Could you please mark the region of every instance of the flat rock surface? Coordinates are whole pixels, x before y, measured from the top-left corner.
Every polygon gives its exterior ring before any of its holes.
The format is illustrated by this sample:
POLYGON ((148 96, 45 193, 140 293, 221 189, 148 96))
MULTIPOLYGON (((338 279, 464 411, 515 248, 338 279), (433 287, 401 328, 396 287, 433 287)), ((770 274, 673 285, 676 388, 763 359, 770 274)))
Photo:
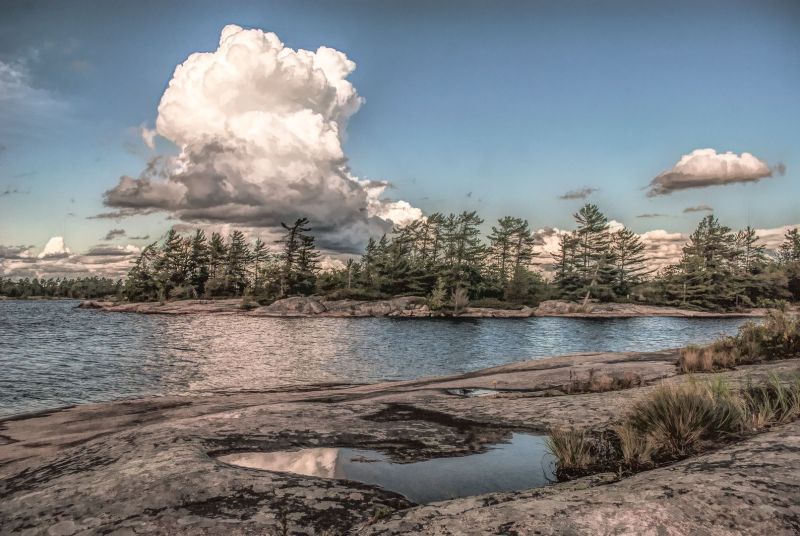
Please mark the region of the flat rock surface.
MULTIPOLYGON (((401 462, 480 452, 520 431, 536 432, 570 424, 601 429, 617 421, 631 402, 660 382, 687 382, 688 376, 675 376, 676 351, 642 353, 590 353, 517 363, 458 376, 366 385, 323 385, 285 391, 233 392, 197 397, 166 397, 81 406, 0 421, 0 534, 13 534, 513 534, 798 534, 800 513, 800 424, 792 423, 692 459, 616 481, 615 475, 602 475, 527 491, 489 494, 417 507, 398 494, 363 484, 242 468, 221 463, 215 456, 240 451, 265 451, 320 447, 374 448, 401 462), (637 374, 637 387, 616 391, 569 394, 570 386, 602 376, 617 377, 637 374), (467 396, 474 388, 487 389, 486 396, 467 396)), ((798 370, 798 360, 788 360, 724 373, 733 381, 798 370)))

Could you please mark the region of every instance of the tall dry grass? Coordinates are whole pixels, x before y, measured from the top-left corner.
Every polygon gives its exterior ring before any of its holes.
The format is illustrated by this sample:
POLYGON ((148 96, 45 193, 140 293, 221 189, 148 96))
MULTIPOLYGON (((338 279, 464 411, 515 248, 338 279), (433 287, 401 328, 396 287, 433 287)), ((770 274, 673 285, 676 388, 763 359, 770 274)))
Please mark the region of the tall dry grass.
POLYGON ((735 336, 724 337, 706 346, 691 346, 681 349, 677 365, 680 372, 684 373, 701 372, 712 372, 725 369, 730 369, 742 364, 750 364, 763 361, 796 357, 800 356, 800 318, 783 310, 773 310, 768 313, 762 323, 748 322, 743 325, 735 336))
POLYGON ((546 440, 546 447, 557 459, 557 474, 561 477, 579 474, 585 471, 596 462, 591 442, 586 432, 582 430, 571 428, 552 429, 546 440))
POLYGON ((616 439, 614 448, 601 447, 588 432, 570 429, 553 431, 546 445, 557 459, 557 475, 562 478, 586 473, 588 469, 618 467, 620 471, 636 471, 656 463, 677 460, 771 425, 784 423, 800 418, 800 375, 789 378, 771 377, 756 384, 750 382, 742 388, 733 388, 727 381, 720 379, 710 382, 689 381, 681 384, 662 384, 634 404, 613 431, 616 439))

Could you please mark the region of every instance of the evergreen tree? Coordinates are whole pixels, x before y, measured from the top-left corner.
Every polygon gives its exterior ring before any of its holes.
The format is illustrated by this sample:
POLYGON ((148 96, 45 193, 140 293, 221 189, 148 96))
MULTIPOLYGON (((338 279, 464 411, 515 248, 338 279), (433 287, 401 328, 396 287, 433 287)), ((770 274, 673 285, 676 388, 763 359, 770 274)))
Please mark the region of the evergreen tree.
POLYGON ((235 230, 228 236, 227 251, 227 255, 225 267, 225 276, 226 286, 232 291, 234 295, 242 295, 248 283, 248 267, 251 261, 251 253, 243 233, 239 230, 235 230))
POLYGON ((614 284, 614 293, 618 296, 628 296, 632 288, 642 282, 644 276, 648 273, 644 251, 645 247, 638 235, 624 227, 611 235, 612 258, 615 264, 615 270, 616 278, 614 284))
POLYGON ((201 229, 198 229, 192 237, 189 248, 189 253, 187 265, 187 272, 189 284, 192 286, 194 295, 199 296, 205 294, 205 286, 209 276, 209 269, 210 257, 209 248, 205 234, 201 229))
POLYGON ((800 229, 796 228, 792 228, 786 232, 784 241, 779 248, 779 258, 782 263, 800 262, 800 229))
POLYGON ((685 306, 703 309, 728 309, 736 306, 738 285, 735 277, 735 237, 729 228, 720 224, 712 214, 703 218, 696 229, 690 236, 689 241, 683 249, 683 256, 678 269, 678 287, 672 286, 671 294, 673 302, 685 306))
POLYGON ((308 218, 298 218, 292 226, 281 223, 285 230, 284 236, 279 242, 284 245, 281 257, 282 270, 280 284, 280 295, 282 296, 293 293, 309 294, 313 292, 319 263, 319 254, 315 247, 314 237, 308 234, 311 230, 308 226, 308 218))

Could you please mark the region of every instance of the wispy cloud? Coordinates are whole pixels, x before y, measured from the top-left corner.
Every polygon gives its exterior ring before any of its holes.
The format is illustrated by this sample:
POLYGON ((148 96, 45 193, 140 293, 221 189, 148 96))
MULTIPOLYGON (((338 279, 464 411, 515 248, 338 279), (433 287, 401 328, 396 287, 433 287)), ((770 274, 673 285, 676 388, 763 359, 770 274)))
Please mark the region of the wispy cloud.
POLYGON ((9 187, 4 190, 0 192, 0 197, 5 197, 15 195, 21 195, 28 194, 31 192, 28 190, 20 190, 14 187, 9 187))
POLYGON ((126 236, 126 231, 123 229, 110 229, 107 233, 102 239, 108 241, 118 238, 126 236))
POLYGON ((666 214, 656 213, 643 213, 645 214, 640 214, 635 217, 638 218, 646 219, 650 218, 655 218, 668 217, 670 216, 666 214))
POLYGON ((712 206, 706 205, 700 205, 696 206, 686 207, 682 212, 685 213, 708 212, 713 212, 714 210, 712 206))
POLYGON ((582 188, 568 191, 558 197, 563 200, 568 200, 585 199, 598 190, 597 188, 586 187, 582 188))

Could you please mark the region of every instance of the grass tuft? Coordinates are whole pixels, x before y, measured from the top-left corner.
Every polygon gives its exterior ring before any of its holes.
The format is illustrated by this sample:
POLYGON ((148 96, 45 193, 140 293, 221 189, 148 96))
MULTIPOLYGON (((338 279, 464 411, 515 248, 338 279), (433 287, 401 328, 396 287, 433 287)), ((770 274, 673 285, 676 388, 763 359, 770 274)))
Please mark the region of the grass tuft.
POLYGON ((585 472, 590 466, 594 464, 595 458, 590 440, 585 431, 576 429, 556 429, 551 431, 546 441, 546 447, 557 459, 557 474, 560 478, 585 472))

